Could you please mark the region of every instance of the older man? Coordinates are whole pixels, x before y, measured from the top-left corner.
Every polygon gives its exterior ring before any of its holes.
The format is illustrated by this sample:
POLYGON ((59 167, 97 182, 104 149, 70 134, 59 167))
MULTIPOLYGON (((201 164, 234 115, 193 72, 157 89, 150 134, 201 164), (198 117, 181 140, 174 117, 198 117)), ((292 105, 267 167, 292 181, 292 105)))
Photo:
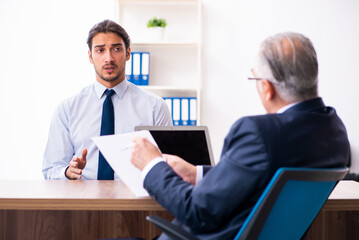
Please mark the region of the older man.
MULTIPOLYGON (((318 66, 316 52, 310 40, 301 34, 288 32, 277 34, 266 39, 261 45, 256 64, 252 70, 253 76, 249 80, 255 80, 260 99, 268 114, 241 118, 235 122, 225 139, 220 162, 215 167, 203 167, 203 179, 195 185, 193 181, 196 177, 197 172, 196 167, 175 156, 161 155, 157 148, 150 144, 146 139, 138 138, 134 140, 135 144, 132 155, 132 161, 134 165, 144 172, 144 186, 153 198, 173 214, 181 225, 201 239, 233 239, 262 192, 277 169, 281 167, 300 167, 329 168, 342 167, 346 166, 349 156, 350 149, 345 127, 333 108, 326 106, 318 95, 318 66)), ((167 239, 163 234, 160 239, 167 239)))

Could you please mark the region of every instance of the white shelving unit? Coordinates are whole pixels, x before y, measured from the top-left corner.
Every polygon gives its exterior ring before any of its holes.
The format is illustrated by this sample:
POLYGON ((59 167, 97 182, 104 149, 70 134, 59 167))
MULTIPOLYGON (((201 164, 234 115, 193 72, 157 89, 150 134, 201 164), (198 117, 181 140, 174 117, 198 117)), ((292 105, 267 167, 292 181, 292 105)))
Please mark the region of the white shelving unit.
POLYGON ((115 0, 116 4, 116 14, 119 24, 124 27, 130 36, 131 40, 131 51, 146 51, 150 52, 150 69, 149 86, 140 86, 162 97, 197 97, 197 125, 201 125, 201 91, 202 77, 201 70, 202 66, 201 53, 201 37, 202 33, 201 28, 201 0, 115 0), (147 21, 153 17, 164 18, 167 22, 167 26, 165 30, 164 39, 160 41, 152 41, 149 35, 151 30, 147 28, 147 21))

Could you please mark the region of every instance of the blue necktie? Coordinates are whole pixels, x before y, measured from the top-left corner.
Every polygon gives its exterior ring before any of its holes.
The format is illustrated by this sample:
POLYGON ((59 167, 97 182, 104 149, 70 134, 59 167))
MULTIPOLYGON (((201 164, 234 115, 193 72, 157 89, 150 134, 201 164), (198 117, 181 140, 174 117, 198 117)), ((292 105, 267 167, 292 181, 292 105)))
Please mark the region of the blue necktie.
MULTIPOLYGON (((111 97, 115 92, 111 88, 111 90, 107 89, 105 92, 106 96, 107 96, 103 104, 102 118, 101 125, 101 131, 100 135, 109 135, 114 134, 114 109, 111 97)), ((99 152, 99 160, 98 175, 97 179, 100 180, 114 180, 114 171, 103 156, 101 152, 99 152)))

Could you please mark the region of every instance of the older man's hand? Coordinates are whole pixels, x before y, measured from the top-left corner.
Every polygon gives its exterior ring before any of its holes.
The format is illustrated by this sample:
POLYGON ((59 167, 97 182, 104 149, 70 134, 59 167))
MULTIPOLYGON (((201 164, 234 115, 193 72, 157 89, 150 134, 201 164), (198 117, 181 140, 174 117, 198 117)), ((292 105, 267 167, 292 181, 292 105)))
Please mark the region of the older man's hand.
POLYGON ((146 138, 140 137, 135 137, 133 140, 133 148, 131 158, 131 163, 142 171, 145 166, 152 160, 157 157, 161 157, 162 155, 159 149, 148 140, 146 138))

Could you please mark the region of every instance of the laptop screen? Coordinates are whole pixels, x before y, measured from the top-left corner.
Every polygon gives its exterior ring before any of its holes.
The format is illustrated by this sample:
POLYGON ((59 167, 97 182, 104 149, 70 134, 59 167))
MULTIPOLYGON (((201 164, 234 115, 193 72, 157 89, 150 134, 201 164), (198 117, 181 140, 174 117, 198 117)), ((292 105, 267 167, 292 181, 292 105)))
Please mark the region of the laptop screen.
POLYGON ((157 144, 162 153, 176 155, 182 158, 188 162, 194 165, 213 165, 213 156, 211 146, 210 146, 208 130, 205 126, 174 126, 166 127, 160 126, 156 127, 156 126, 147 127, 139 126, 134 129, 137 130, 149 130, 157 144))

